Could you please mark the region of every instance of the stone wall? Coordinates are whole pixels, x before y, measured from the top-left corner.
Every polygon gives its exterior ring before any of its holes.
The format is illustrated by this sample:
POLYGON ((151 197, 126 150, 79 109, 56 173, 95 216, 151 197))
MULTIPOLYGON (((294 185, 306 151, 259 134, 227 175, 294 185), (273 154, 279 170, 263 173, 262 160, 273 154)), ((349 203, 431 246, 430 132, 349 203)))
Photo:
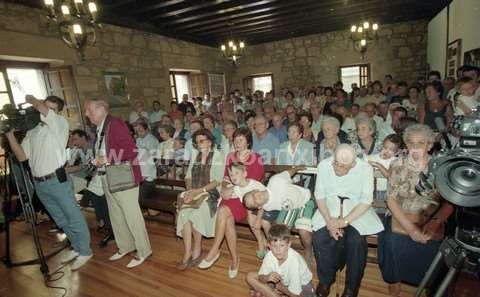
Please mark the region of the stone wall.
POLYGON ((423 75, 426 69, 426 55, 427 25, 426 21, 414 21, 387 25, 381 25, 376 42, 368 45, 368 49, 364 60, 361 59, 361 55, 353 49, 349 30, 339 31, 313 35, 273 42, 247 47, 247 51, 233 74, 232 81, 232 87, 242 89, 242 79, 249 75, 261 73, 273 73, 274 87, 278 91, 283 87, 303 86, 308 87, 321 84, 331 84, 339 79, 338 74, 338 66, 369 62, 371 71, 371 78, 383 80, 384 75, 388 73, 393 75, 394 79, 413 80, 419 75, 423 75))
MULTIPOLYGON (((154 100, 161 100, 166 106, 171 99, 171 92, 169 82, 169 69, 174 68, 199 70, 205 72, 225 73, 228 81, 231 67, 221 55, 219 49, 195 44, 127 28, 103 24, 102 29, 98 31, 97 42, 94 47, 87 48, 84 62, 80 59, 76 52, 64 44, 59 37, 54 24, 49 26, 42 10, 0 2, 0 59, 7 57, 48 62, 55 66, 64 65, 71 65, 81 100, 92 98, 106 97, 107 91, 102 73, 111 71, 126 73, 128 84, 128 91, 133 99, 143 99, 150 107, 150 102, 154 100)), ((115 111, 124 116, 130 108, 115 111)))

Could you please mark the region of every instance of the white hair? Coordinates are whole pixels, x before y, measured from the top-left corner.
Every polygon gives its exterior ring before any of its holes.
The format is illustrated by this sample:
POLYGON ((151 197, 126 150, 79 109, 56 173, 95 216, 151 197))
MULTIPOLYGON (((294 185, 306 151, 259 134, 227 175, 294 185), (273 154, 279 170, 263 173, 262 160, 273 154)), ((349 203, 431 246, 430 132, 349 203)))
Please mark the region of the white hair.
POLYGON ((327 124, 327 123, 333 126, 338 129, 340 129, 340 122, 337 118, 330 116, 328 116, 323 119, 323 125, 327 124))
POLYGON ((418 134, 422 134, 425 139, 428 143, 433 143, 434 141, 434 133, 432 129, 428 126, 423 124, 414 124, 409 126, 404 130, 403 135, 403 139, 404 143, 409 143, 409 141, 413 135, 418 134))

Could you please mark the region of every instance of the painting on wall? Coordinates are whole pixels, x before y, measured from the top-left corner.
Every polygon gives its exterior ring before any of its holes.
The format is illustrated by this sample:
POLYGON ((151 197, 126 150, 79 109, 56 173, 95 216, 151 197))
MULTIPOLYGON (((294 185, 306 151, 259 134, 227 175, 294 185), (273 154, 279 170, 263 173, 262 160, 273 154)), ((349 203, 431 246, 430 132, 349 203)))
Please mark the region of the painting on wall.
POLYGON ((449 77, 456 77, 456 69, 460 66, 461 62, 461 39, 458 39, 448 44, 447 51, 446 72, 446 76, 449 77))
POLYGON ((462 62, 466 65, 470 65, 480 67, 480 48, 478 48, 465 52, 464 55, 464 62, 462 62))
POLYGON ((225 74, 208 73, 208 82, 210 95, 213 97, 216 97, 224 95, 226 91, 225 80, 225 74))
POLYGON ((127 83, 126 74, 119 72, 105 72, 104 75, 105 84, 107 89, 108 97, 108 102, 111 108, 128 106, 130 97, 127 90, 127 83))

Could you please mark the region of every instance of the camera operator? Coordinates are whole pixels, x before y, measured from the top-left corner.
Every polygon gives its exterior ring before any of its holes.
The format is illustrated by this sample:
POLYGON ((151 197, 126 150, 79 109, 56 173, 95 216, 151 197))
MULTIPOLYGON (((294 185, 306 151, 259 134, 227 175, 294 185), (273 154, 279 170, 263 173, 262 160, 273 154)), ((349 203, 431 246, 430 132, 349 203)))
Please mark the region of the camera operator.
POLYGON ((37 99, 30 95, 26 95, 26 102, 30 103, 34 108, 40 112, 42 122, 28 132, 20 145, 14 134, 14 128, 6 133, 7 138, 11 148, 17 159, 21 162, 28 161, 33 177, 36 193, 58 226, 64 230, 73 248, 63 262, 69 262, 75 259, 71 266, 71 270, 77 270, 87 262, 92 256, 92 251, 90 247, 90 235, 86 221, 77 204, 74 195, 72 181, 66 174, 64 166, 66 162, 66 150, 69 134, 68 122, 60 113, 64 106, 64 101, 57 96, 49 96, 44 100, 37 99))

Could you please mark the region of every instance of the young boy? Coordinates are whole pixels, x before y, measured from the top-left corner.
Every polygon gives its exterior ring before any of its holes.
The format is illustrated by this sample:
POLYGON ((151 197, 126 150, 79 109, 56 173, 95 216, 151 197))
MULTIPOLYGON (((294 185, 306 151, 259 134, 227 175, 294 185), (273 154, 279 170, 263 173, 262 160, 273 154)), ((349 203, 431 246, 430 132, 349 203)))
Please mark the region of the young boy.
MULTIPOLYGON (((389 175, 389 168, 392 161, 396 159, 400 148, 402 144, 402 138, 397 134, 389 134, 383 141, 383 148, 379 153, 368 156, 368 160, 369 164, 373 166, 375 170, 374 174, 376 178, 376 183, 375 200, 385 201, 387 189, 387 183, 389 175)), ((381 207, 375 209, 377 213, 385 213, 385 208, 381 207)))
POLYGON ((479 102, 476 100, 475 93, 476 88, 475 83, 472 78, 466 77, 462 77, 457 83, 457 87, 459 91, 459 95, 454 97, 453 107, 455 116, 464 115, 468 115, 478 106, 479 102))
POLYGON ((272 227, 268 234, 268 245, 270 250, 265 257, 258 272, 250 272, 247 276, 247 282, 252 288, 250 296, 255 297, 265 296, 266 297, 289 296, 311 297, 315 296, 312 280, 312 274, 302 256, 291 247, 291 235, 289 229, 284 225, 279 224, 272 227))

